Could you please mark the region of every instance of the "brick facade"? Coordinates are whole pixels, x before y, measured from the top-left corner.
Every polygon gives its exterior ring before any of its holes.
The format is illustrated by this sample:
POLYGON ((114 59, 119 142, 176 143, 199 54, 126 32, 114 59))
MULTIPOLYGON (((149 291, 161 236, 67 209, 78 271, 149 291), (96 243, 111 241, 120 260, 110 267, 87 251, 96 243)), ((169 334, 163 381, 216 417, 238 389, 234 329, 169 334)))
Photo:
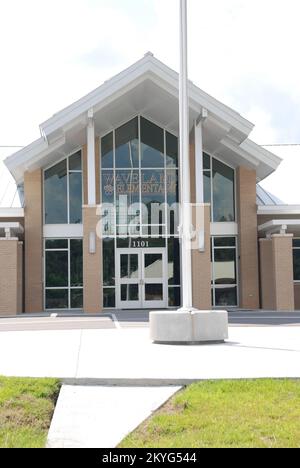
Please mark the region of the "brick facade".
POLYGON ((25 311, 28 313, 38 313, 43 311, 43 221, 43 207, 42 184, 42 170, 37 170, 33 172, 26 172, 24 179, 25 205, 25 311))
POLYGON ((22 283, 23 255, 23 244, 17 239, 9 239, 1 238, 0 243, 0 316, 14 316, 23 312, 23 287, 22 283))
POLYGON ((97 229, 97 225, 101 217, 97 213, 97 207, 91 207, 85 206, 83 209, 83 225, 84 229, 83 250, 83 270, 84 292, 84 311, 87 313, 97 313, 101 312, 103 308, 102 285, 102 243, 100 238, 96 235, 96 253, 90 253, 90 234, 96 234, 97 229))
POLYGON ((289 311, 293 311, 295 308, 294 283, 293 278, 293 270, 292 235, 278 235, 274 234, 270 239, 260 239, 260 268, 261 286, 262 308, 266 310, 289 311))
POLYGON ((237 198, 237 204, 239 231, 239 254, 240 260, 239 264, 240 282, 240 307, 246 309, 257 309, 260 307, 259 294, 259 274, 258 251, 257 228, 256 182, 256 171, 243 167, 239 167, 236 172, 237 198))

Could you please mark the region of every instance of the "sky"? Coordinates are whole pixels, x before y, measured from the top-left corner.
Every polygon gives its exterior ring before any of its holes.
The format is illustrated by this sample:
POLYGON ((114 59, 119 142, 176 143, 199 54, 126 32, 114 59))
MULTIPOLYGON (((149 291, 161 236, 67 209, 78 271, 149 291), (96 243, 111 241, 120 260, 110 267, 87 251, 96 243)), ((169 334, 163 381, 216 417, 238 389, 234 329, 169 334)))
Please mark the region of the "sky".
MULTIPOLYGON (((148 51, 152 51, 155 56, 177 71, 179 67, 178 0, 0 0, 0 146, 26 145, 39 137, 39 124, 58 111, 97 87, 104 81, 139 59, 148 51)), ((250 137, 259 144, 300 143, 300 74, 299 55, 300 31, 299 25, 300 9, 300 0, 188 0, 189 18, 189 76, 199 87, 239 112, 257 126, 250 137)), ((300 172, 300 148, 295 157, 295 166, 300 172)), ((300 204, 300 191, 293 201, 300 204)))

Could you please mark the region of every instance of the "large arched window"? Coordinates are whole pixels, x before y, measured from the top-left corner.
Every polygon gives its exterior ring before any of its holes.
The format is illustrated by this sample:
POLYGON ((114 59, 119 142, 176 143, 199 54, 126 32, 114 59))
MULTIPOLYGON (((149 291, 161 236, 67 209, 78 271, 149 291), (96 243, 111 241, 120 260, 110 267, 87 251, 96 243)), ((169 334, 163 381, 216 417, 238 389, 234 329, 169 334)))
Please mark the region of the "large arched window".
POLYGON ((203 165, 204 171, 203 173, 204 177, 204 195, 205 203, 211 203, 211 217, 213 222, 234 222, 236 218, 235 215, 235 171, 231 168, 220 161, 204 153, 203 165))
POLYGON ((82 160, 81 151, 76 153, 48 169, 44 173, 44 216, 45 224, 82 224, 82 160))

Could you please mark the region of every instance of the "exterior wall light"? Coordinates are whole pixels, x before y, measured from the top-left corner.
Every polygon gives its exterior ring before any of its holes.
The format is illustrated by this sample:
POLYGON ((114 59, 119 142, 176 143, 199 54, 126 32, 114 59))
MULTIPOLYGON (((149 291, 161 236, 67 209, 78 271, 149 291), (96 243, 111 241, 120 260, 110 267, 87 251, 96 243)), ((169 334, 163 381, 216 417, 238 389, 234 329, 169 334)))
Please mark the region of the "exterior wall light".
POLYGON ((96 233, 94 232, 90 232, 89 237, 89 253, 91 254, 95 254, 96 252, 96 233))

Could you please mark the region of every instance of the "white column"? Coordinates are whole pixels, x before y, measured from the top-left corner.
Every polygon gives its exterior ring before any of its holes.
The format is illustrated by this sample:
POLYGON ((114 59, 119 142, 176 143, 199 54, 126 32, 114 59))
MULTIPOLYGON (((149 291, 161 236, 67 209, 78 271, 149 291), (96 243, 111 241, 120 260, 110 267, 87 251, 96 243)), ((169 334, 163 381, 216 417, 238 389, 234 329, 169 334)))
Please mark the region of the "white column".
POLYGON ((202 125, 202 121, 198 122, 200 123, 195 122, 194 133, 195 131, 195 169, 196 175, 195 173, 196 181, 196 204, 204 204, 204 190, 203 167, 203 148, 202 125))
POLYGON ((190 195, 190 173, 189 150, 189 112, 188 89, 188 62, 187 31, 187 0, 180 0, 180 74, 179 97, 180 137, 180 160, 181 182, 181 223, 182 227, 181 231, 182 239, 182 300, 183 310, 191 310, 193 306, 192 297, 192 271, 191 248, 191 218, 190 195))
POLYGON ((194 128, 195 150, 195 178, 196 194, 197 216, 197 228, 199 229, 198 236, 198 247, 200 252, 205 252, 205 229, 204 202, 204 189, 203 166, 203 148, 202 125, 202 121, 200 118, 200 122, 195 122, 194 128))
POLYGON ((87 166, 88 178, 87 176, 88 184, 88 206, 96 206, 96 180, 95 173, 96 169, 95 164, 95 132, 94 117, 93 110, 88 111, 87 137, 87 166))

